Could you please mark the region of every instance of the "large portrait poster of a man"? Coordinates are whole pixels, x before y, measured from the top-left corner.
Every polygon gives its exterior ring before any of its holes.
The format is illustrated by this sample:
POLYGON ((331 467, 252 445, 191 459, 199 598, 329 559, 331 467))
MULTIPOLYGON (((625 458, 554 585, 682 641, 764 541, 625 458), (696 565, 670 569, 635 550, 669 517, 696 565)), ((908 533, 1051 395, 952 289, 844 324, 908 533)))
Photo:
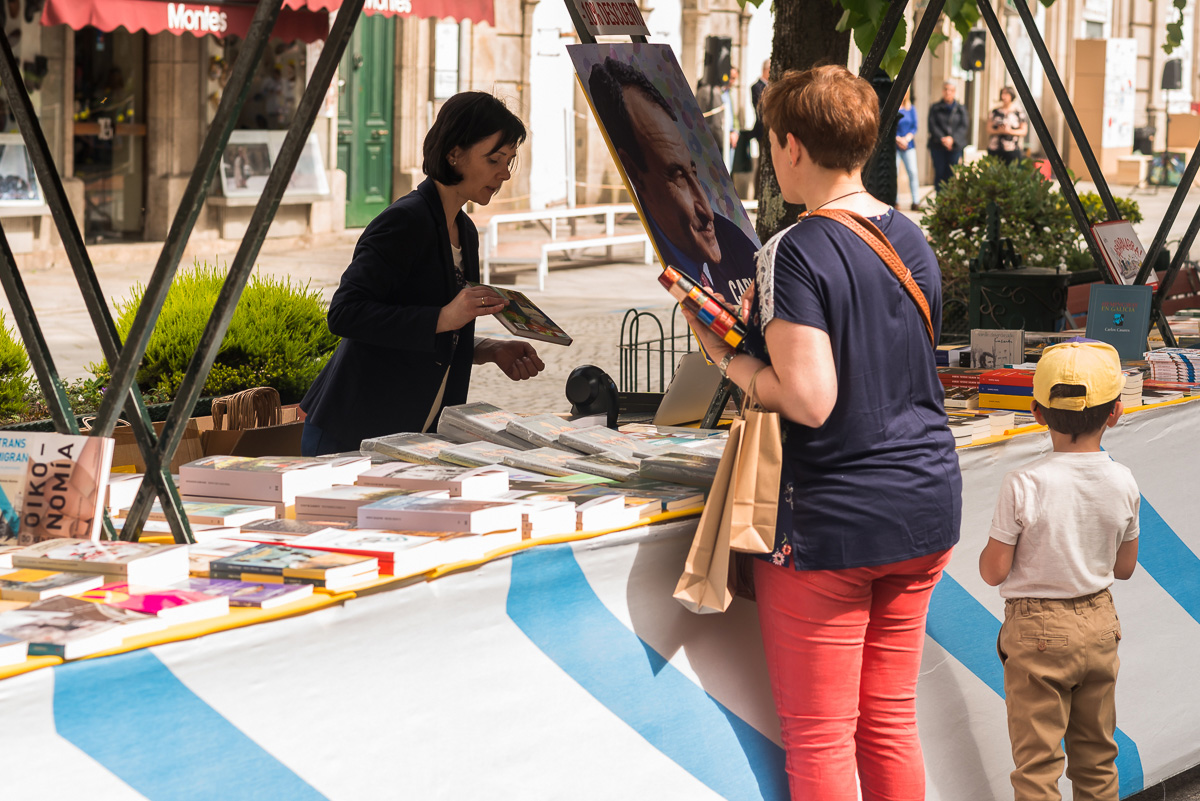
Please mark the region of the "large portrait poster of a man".
POLYGON ((736 303, 754 278, 754 256, 760 245, 723 162, 722 153, 669 46, 634 43, 573 45, 567 48, 601 127, 661 260, 736 303))

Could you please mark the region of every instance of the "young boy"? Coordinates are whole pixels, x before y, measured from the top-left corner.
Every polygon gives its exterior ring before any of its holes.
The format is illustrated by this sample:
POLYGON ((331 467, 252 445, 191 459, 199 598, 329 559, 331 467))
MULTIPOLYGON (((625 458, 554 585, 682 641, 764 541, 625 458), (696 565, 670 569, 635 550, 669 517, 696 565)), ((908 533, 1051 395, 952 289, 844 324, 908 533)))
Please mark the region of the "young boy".
POLYGON ((1117 801, 1115 687, 1121 631, 1108 588, 1114 579, 1128 579, 1136 568, 1140 494, 1130 471, 1099 449, 1103 430, 1116 424, 1123 410, 1119 397, 1125 382, 1117 352, 1105 343, 1078 340, 1046 348, 1035 372, 1033 413, 1038 422, 1049 427, 1054 453, 1005 475, 986 546, 980 558, 980 574, 989 585, 1000 585, 1006 612, 997 645, 1003 666, 1009 732, 1015 768, 1010 777, 1017 801, 1058 801, 1065 739, 1068 778, 1072 781, 1076 800, 1117 801))

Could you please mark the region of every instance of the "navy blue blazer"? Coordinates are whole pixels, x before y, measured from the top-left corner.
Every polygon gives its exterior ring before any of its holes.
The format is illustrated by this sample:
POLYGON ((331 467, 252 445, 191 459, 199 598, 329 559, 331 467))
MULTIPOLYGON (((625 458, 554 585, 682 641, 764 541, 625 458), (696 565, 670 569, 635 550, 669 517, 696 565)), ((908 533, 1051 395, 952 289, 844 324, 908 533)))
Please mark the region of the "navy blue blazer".
MULTIPOLYGON (((357 243, 354 254, 331 301, 327 318, 330 331, 341 338, 338 348, 300 403, 312 424, 341 441, 353 441, 400 432, 421 431, 445 376, 449 370, 442 406, 465 403, 473 359, 474 321, 457 331, 435 333, 439 311, 458 294, 447 224, 433 179, 426 179, 412 192, 390 205, 367 226, 357 243)), ((478 234, 473 222, 461 210, 456 218, 463 257, 462 266, 466 280, 479 281, 478 234)))

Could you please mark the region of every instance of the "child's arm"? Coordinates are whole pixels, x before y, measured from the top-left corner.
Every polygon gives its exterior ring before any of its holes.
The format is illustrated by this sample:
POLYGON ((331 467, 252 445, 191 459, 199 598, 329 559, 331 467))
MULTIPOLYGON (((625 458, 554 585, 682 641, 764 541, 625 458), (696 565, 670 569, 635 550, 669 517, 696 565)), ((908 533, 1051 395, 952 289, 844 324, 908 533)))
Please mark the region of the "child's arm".
MULTIPOLYGON (((980 557, 979 566, 981 576, 988 585, 997 586, 1007 578, 1011 570, 1016 546, 1003 543, 994 538, 990 538, 980 557)), ((1121 557, 1118 553, 1118 565, 1121 557)))
POLYGON ((1114 568, 1114 575, 1116 579, 1125 580, 1131 577, 1136 567, 1137 560, 1139 539, 1135 538, 1122 543, 1118 548, 1114 568))

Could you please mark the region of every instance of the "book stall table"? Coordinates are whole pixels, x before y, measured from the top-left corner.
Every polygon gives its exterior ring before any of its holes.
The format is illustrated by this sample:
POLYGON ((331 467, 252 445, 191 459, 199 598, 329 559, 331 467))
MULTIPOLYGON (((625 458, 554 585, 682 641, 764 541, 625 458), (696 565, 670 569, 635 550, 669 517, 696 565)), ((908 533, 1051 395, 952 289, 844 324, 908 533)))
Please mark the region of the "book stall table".
MULTIPOLYGON (((331 597, 315 611, 113 655, 29 670, 0 681, 0 762, 9 796, 54 799, 392 799, 520 798, 525 799, 787 799, 783 760, 753 604, 738 598, 726 615, 693 616, 671 598, 696 521, 692 516, 573 542, 541 546, 437 579, 331 597)), ((1117 701, 1121 797, 1200 763, 1200 686, 1193 680, 1200 655, 1200 498, 1193 488, 1200 443, 1200 401, 1185 401, 1134 411, 1104 437, 1106 450, 1134 471, 1143 492, 1139 570, 1112 588, 1125 630, 1117 701)), ((933 599, 917 701, 931 800, 1011 798, 1001 667, 994 648, 1004 604, 995 589, 982 583, 976 569, 1002 474, 1049 451, 1048 435, 1038 430, 959 450, 964 476, 964 536, 933 599)))

